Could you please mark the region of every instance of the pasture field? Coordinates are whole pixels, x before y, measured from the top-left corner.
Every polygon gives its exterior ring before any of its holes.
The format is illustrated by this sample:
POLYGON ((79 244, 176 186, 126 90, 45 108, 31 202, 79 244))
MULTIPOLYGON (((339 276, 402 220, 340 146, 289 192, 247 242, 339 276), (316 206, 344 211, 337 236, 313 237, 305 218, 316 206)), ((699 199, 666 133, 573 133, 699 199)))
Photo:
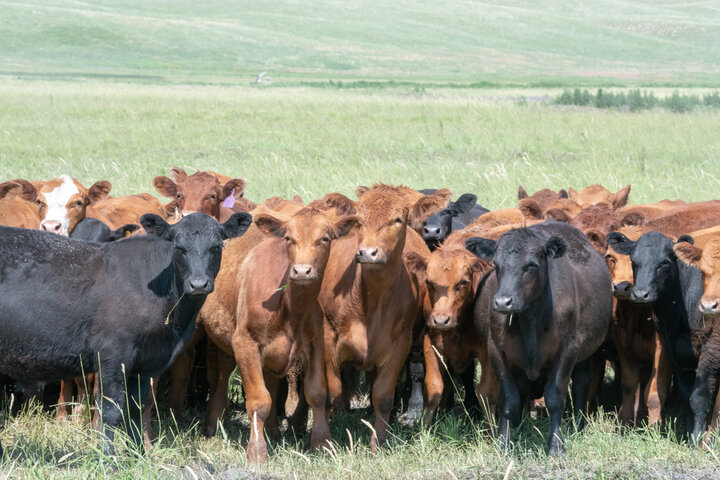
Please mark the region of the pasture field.
MULTIPOLYGON (((115 194, 153 192, 151 180, 176 165, 189 169, 209 169, 249 179, 246 195, 257 202, 275 193, 286 197, 299 192, 307 201, 333 190, 352 196, 355 185, 377 182, 404 183, 418 188, 448 186, 457 194, 473 191, 488 209, 515 205, 518 182, 528 189, 580 187, 597 181, 613 189, 632 183, 631 203, 673 198, 696 200, 716 198, 720 180, 720 113, 708 110, 679 115, 660 110, 638 113, 559 107, 547 103, 557 90, 418 89, 411 87, 342 90, 295 87, 161 86, 91 81, 77 82, 4 80, 0 82, 0 178, 44 179, 66 172, 89 186, 96 179, 112 180, 115 194)), ((303 453, 302 442, 289 441, 275 446, 268 465, 257 471, 247 464, 243 447, 249 434, 248 420, 237 405, 226 430, 210 440, 200 435, 201 411, 192 411, 178 419, 161 416, 158 444, 142 457, 126 449, 114 478, 203 478, 253 474, 260 478, 646 478, 679 474, 684 478, 720 475, 719 446, 700 452, 679 443, 672 432, 621 428, 614 413, 594 414, 584 432, 576 435, 569 420, 566 460, 547 459, 544 451, 547 420, 527 420, 514 438, 519 446, 504 454, 480 426, 471 424, 463 415, 444 415, 428 432, 394 423, 391 446, 374 457, 369 451, 369 429, 360 421, 373 415, 356 412, 335 415, 330 422, 337 449, 317 456, 303 453)), ((10 418, 7 406, 0 411, 1 437, 7 453, 0 478, 95 478, 98 474, 95 437, 88 430, 32 412, 10 418)))

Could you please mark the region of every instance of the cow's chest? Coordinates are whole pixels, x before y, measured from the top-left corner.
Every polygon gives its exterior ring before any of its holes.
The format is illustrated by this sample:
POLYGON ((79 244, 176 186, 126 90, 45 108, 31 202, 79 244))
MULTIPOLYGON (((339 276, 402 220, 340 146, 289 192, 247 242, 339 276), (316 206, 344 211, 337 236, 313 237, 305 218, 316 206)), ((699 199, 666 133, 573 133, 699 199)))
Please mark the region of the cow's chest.
POLYGON ((297 345, 293 339, 285 335, 278 335, 271 339, 262 349, 262 360, 263 368, 276 376, 284 376, 296 359, 297 345))
POLYGON ((528 379, 533 381, 538 379, 544 370, 548 369, 556 356, 557 350, 561 345, 560 336, 550 328, 540 327, 536 329, 522 328, 507 332, 504 339, 504 350, 507 360, 516 367, 524 372, 528 379))

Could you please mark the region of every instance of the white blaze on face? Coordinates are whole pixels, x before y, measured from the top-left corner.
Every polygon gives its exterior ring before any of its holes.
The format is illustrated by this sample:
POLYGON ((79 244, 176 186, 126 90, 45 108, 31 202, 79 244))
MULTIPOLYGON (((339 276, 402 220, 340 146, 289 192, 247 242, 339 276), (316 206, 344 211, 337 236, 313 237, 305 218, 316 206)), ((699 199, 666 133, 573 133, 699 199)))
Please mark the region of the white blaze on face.
POLYGON ((47 222, 59 222, 61 226, 60 234, 68 237, 68 232, 70 220, 68 215, 67 204, 70 198, 75 195, 80 193, 72 178, 66 175, 61 175, 55 180, 61 180, 61 184, 48 192, 42 192, 47 202, 47 214, 40 224, 40 229, 43 230, 43 225, 47 222))

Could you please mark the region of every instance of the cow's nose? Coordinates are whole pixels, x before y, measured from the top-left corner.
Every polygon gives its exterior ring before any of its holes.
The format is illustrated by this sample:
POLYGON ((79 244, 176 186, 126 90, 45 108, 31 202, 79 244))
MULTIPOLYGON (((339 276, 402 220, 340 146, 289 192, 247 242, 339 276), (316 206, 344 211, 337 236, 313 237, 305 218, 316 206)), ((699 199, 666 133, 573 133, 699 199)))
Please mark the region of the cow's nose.
POLYGON ((715 314, 720 313, 719 305, 717 301, 711 301, 707 302, 701 302, 700 307, 700 309, 701 313, 706 314, 715 314))
POLYGON ((424 229, 424 234, 426 235, 439 236, 440 234, 440 227, 425 226, 424 229))
POLYGON ((188 282, 192 290, 192 294, 199 294, 208 293, 209 287, 209 280, 206 278, 193 278, 188 280, 188 282))
POLYGON ((63 233, 62 232, 62 226, 61 222, 57 221, 44 221, 41 225, 41 230, 48 231, 52 233, 59 234, 63 233))
POLYGON ((497 294, 494 298, 494 305, 495 309, 504 309, 512 307, 513 301, 512 297, 508 296, 497 296, 497 294))
POLYGON ((616 295, 628 295, 630 292, 630 288, 632 287, 632 283, 627 281, 617 283, 613 284, 613 290, 616 295))
POLYGON ((432 318, 434 325, 439 326, 441 327, 446 326, 450 323, 451 317, 448 315, 434 314, 432 318))
POLYGON ((313 280, 317 278, 314 272, 312 265, 306 264, 296 264, 291 268, 290 279, 293 280, 313 280))
POLYGON ((640 302, 647 302, 649 298, 650 293, 648 290, 642 289, 634 289, 632 290, 632 294, 631 296, 633 300, 640 302))

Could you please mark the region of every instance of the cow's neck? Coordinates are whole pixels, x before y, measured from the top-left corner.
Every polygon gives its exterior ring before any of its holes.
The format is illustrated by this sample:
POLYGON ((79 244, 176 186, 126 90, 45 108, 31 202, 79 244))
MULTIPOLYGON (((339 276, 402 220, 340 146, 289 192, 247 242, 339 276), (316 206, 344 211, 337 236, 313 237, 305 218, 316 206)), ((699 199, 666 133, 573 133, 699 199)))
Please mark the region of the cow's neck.
POLYGON ((402 262, 401 258, 380 266, 367 266, 361 265, 361 286, 363 294, 363 303, 366 312, 374 312, 381 309, 386 302, 387 298, 392 296, 394 292, 394 288, 402 262))
MULTIPOLYGON (((301 331, 308 316, 316 315, 319 310, 318 298, 322 284, 322 277, 316 281, 305 285, 288 282, 283 295, 283 310, 287 313, 290 320, 290 325, 293 331, 297 332, 301 331)), ((316 319, 319 325, 322 323, 322 317, 320 313, 316 319)))
POLYGON ((530 303, 527 309, 521 312, 512 314, 507 316, 510 329, 514 329, 516 335, 519 335, 522 340, 527 367, 526 372, 531 380, 537 379, 541 372, 540 344, 543 333, 547 330, 546 326, 551 321, 552 313, 552 302, 550 290, 547 286, 541 296, 530 303))

